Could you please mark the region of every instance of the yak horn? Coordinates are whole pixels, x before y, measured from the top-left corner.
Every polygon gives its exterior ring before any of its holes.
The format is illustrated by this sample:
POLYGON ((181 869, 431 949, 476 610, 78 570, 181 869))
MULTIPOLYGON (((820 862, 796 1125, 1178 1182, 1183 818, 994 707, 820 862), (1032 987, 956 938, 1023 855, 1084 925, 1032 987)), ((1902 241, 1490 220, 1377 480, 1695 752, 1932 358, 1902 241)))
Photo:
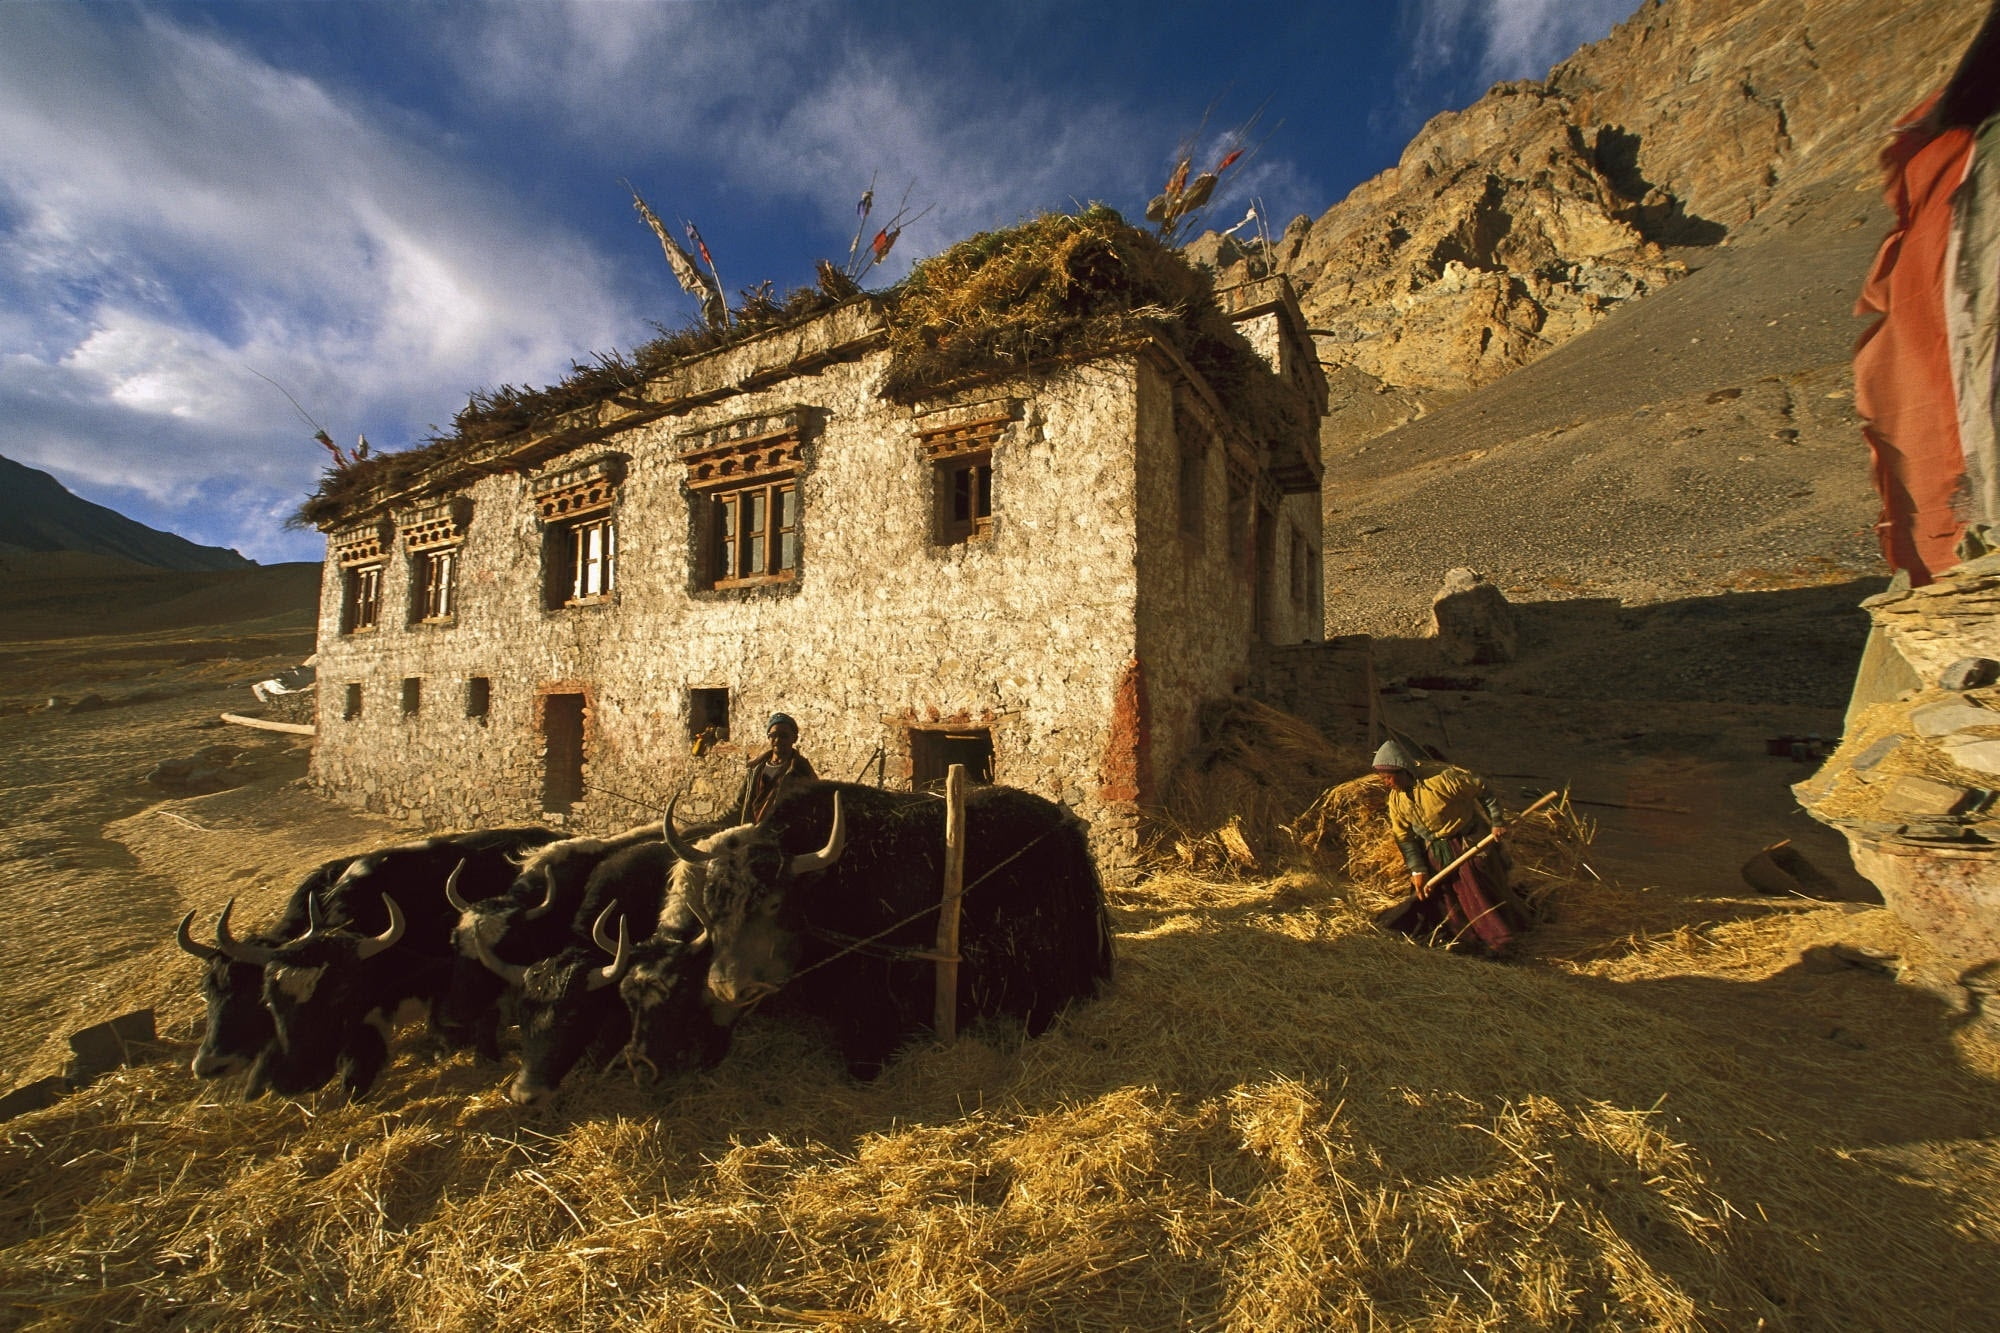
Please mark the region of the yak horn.
POLYGON ((477 930, 470 932, 479 961, 489 970, 512 986, 518 988, 523 987, 527 966, 506 963, 496 957, 490 950, 481 934, 477 930))
POLYGON ((833 808, 832 825, 827 843, 820 851, 793 857, 790 864, 790 871, 793 877, 830 868, 844 852, 845 832, 844 821, 839 792, 833 794, 833 808))
POLYGON ((458 892, 457 883, 466 864, 466 860, 462 859, 449 875, 445 884, 445 894, 451 907, 462 915, 472 910, 471 906, 458 892))
POLYGON ((535 906, 526 910, 523 914, 524 920, 537 920, 547 915, 556 905, 556 888, 552 878, 544 870, 544 891, 542 901, 535 906))
POLYGON ((382 934, 362 941, 356 953, 357 961, 365 961, 394 946, 403 935, 406 923, 403 915, 394 898, 386 893, 381 898, 389 913, 389 925, 382 934))
MULTIPOLYGON (((628 965, 629 946, 627 924, 624 916, 620 915, 618 921, 618 932, 615 946, 609 947, 614 956, 611 963, 590 973, 587 982, 587 990, 594 991, 617 983, 628 965)), ((593 937, 600 947, 607 947, 603 932, 604 918, 617 906, 613 903, 598 919, 593 928, 593 937)))
POLYGON ((266 946, 238 942, 230 933, 228 923, 234 902, 233 896, 226 904, 219 915, 216 927, 217 946, 235 962, 261 966, 271 961, 275 951, 266 946))
POLYGON ((181 921, 176 936, 177 942, 184 951, 206 961, 214 961, 225 956, 222 951, 211 946, 198 944, 191 938, 190 927, 196 911, 191 909, 181 921))
POLYGON ((706 863, 714 854, 701 851, 685 840, 675 827, 674 808, 678 799, 677 795, 670 803, 663 821, 663 838, 668 848, 679 860, 693 864, 706 863))

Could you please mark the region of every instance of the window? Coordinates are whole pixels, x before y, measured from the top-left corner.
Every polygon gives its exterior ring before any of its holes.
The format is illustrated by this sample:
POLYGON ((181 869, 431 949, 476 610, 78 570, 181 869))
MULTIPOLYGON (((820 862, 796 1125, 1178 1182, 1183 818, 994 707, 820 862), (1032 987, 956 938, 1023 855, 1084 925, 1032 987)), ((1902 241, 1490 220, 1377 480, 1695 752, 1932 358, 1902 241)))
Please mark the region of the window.
POLYGON ((545 552, 548 575, 546 606, 551 609, 606 599, 616 586, 617 536, 615 521, 607 511, 550 526, 545 533, 545 552))
POLYGON ((354 566, 345 571, 345 592, 343 633, 351 633, 372 630, 379 624, 382 585, 383 565, 379 563, 354 566))
POLYGON ((711 493, 698 500, 707 535, 702 581, 719 588, 770 582, 795 577, 798 553, 798 494, 796 478, 787 478, 711 493))
POLYGON ((951 764, 963 764, 970 782, 984 784, 993 782, 994 752, 990 729, 954 731, 914 729, 909 733, 913 787, 919 790, 942 790, 951 764))
POLYGON ((362 713, 362 686, 358 683, 350 683, 344 686, 343 711, 343 719, 352 721, 359 718, 362 713))
POLYGON ((472 677, 466 681, 465 708, 465 715, 469 718, 483 721, 490 715, 491 687, 490 677, 472 677))
POLYGON ((403 678, 401 685, 401 709, 404 716, 413 716, 420 712, 421 704, 421 678, 403 678))
POLYGON ((937 540, 939 544, 953 544, 986 537, 992 532, 992 455, 988 452, 950 458, 936 463, 936 484, 938 503, 937 540))
POLYGON ((414 593, 411 620, 419 622, 438 622, 453 619, 456 611, 455 591, 458 548, 448 547, 418 554, 412 561, 412 585, 414 593))
POLYGON ((729 739, 730 693, 727 688, 692 688, 689 693, 689 735, 691 739, 712 744, 729 739))

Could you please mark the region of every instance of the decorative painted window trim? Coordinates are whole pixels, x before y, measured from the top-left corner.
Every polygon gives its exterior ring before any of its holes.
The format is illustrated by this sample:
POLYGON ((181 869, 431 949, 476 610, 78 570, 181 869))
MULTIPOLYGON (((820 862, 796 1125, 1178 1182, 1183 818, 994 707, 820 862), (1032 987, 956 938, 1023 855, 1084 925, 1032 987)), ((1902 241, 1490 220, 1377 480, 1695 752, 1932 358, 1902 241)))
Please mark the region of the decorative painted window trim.
POLYGON ((610 509, 616 501, 626 474, 629 458, 621 453, 611 453, 586 462, 545 474, 534 481, 532 494, 541 520, 545 523, 565 522, 578 517, 610 509))
POLYGON ((397 513, 396 521, 405 549, 412 554, 462 544, 465 539, 472 511, 472 503, 470 497, 456 497, 444 503, 397 513))
POLYGON ((991 451, 1002 442, 1010 427, 1023 417, 1023 399, 1008 397, 956 405, 915 414, 914 421, 918 448, 925 461, 936 462, 959 456, 991 451))
POLYGON ((395 524, 386 519, 378 523, 337 531, 328 540, 338 566, 345 569, 367 564, 383 562, 394 543, 395 524))
POLYGON ((798 405, 775 412, 740 418, 701 430, 682 433, 676 437, 676 452, 686 468, 686 485, 697 494, 742 487, 797 476, 807 467, 804 451, 812 409, 798 405))

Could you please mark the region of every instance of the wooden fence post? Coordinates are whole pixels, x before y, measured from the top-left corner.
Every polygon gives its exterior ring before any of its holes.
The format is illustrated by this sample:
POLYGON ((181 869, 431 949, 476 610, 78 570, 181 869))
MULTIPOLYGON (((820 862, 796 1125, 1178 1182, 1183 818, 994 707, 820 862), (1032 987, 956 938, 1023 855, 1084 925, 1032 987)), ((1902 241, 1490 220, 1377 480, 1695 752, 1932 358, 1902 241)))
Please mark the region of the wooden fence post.
POLYGON ((956 1001, 959 967, 959 925, 964 873, 966 772, 963 764, 949 765, 945 787, 946 810, 944 875, 936 945, 936 996, 933 1025, 939 1039, 948 1043, 956 1038, 956 1001))

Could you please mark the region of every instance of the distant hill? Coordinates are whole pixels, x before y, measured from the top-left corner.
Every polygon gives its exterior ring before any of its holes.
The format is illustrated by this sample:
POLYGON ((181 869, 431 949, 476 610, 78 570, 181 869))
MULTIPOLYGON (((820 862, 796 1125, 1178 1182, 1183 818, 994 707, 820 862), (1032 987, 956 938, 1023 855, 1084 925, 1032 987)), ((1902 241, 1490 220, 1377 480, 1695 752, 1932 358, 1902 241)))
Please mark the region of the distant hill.
POLYGON ((113 557, 151 568, 178 571, 219 571, 251 568, 254 563, 233 550, 196 544, 176 535, 150 528, 105 507, 73 495, 50 475, 0 456, 0 553, 74 552, 113 557))

